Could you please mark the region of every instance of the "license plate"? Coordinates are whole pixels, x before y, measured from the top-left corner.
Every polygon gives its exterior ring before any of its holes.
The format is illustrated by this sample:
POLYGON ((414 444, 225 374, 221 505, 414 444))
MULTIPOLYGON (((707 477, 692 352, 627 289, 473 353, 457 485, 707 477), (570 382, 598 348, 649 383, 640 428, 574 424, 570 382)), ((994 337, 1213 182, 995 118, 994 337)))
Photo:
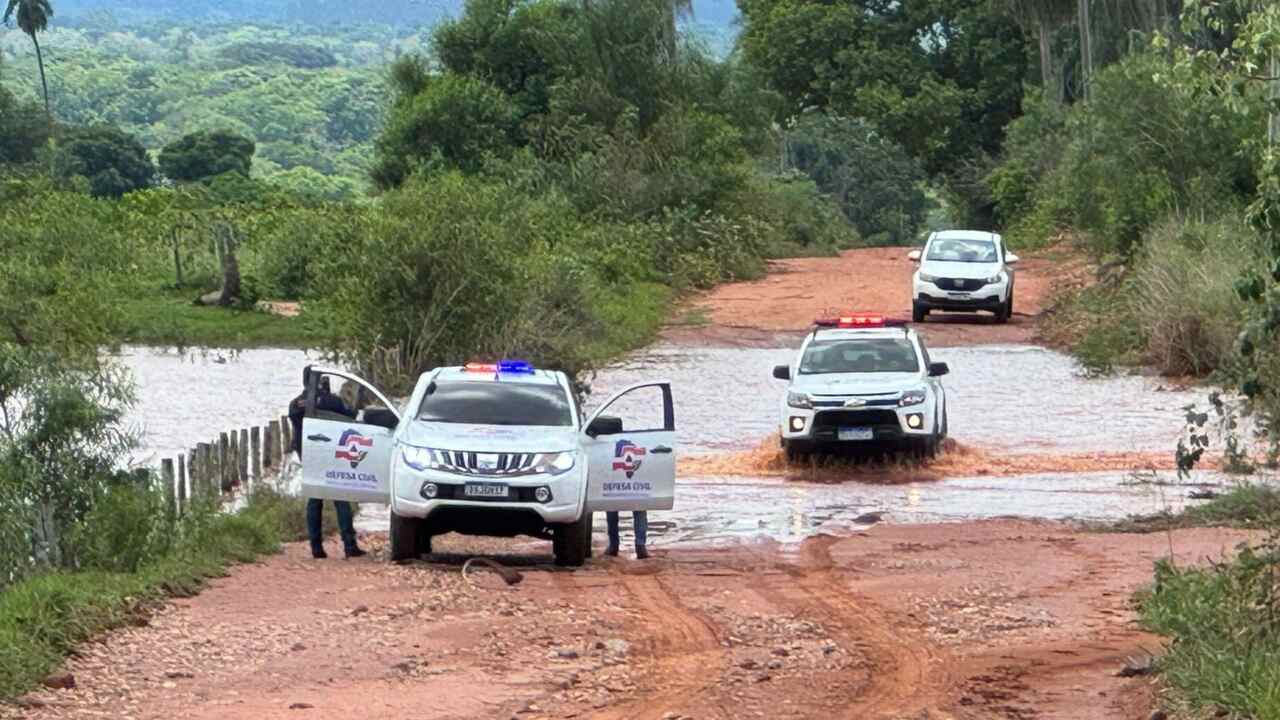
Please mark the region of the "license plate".
POLYGON ((873 428, 865 427, 855 427, 851 428, 839 428, 837 435, 839 441, 868 441, 874 439, 874 432, 873 428))
POLYGON ((951 299, 966 300, 971 299, 972 296, 971 293, 963 292, 952 292, 947 294, 951 299))
POLYGON ((491 498, 507 498, 509 494, 508 486, 504 484, 490 483, 466 483, 464 491, 464 497, 491 498))

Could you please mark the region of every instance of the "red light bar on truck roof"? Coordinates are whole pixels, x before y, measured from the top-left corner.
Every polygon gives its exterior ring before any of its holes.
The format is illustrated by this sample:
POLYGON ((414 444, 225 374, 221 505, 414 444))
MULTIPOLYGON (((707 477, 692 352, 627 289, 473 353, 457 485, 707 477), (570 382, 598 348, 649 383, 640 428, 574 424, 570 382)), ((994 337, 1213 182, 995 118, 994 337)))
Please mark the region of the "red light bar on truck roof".
POLYGON ((887 318, 882 313, 851 313, 832 318, 817 319, 814 324, 818 327, 823 328, 856 329, 865 329, 889 327, 904 327, 908 325, 907 321, 898 319, 887 318))

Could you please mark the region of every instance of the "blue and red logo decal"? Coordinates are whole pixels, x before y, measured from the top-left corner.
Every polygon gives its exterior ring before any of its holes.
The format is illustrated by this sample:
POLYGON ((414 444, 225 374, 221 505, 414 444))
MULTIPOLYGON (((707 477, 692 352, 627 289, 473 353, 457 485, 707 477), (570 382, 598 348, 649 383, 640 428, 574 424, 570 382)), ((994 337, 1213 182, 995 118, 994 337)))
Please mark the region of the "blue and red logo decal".
POLYGON ((373 440, 364 436, 356 430, 348 429, 342 435, 338 444, 338 448, 335 454, 335 459, 348 461, 352 469, 356 469, 367 456, 369 450, 373 445, 373 440))
POLYGON ((615 457, 612 467, 614 471, 623 471, 628 479, 632 479, 634 475, 640 468, 647 452, 645 448, 636 445, 630 441, 625 439, 617 441, 615 449, 615 457))

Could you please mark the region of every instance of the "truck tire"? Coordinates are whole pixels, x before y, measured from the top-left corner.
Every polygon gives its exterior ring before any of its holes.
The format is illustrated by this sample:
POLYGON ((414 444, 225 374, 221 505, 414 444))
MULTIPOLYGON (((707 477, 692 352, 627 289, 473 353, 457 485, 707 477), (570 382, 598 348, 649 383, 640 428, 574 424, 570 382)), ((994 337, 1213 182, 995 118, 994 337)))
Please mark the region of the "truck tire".
POLYGON ((422 523, 421 519, 401 517, 392 511, 390 517, 390 560, 396 562, 417 559, 419 550, 419 534, 422 523))
POLYGON ((586 523, 586 532, 584 533, 585 549, 585 557, 589 559, 593 557, 593 549, 592 544, 593 538, 594 518, 593 513, 586 513, 585 521, 586 523))
POLYGON ((553 549, 556 565, 564 567, 580 567, 585 563, 590 531, 590 513, 585 513, 577 521, 556 525, 553 530, 553 549))
POLYGON ((806 462, 810 459, 814 451, 814 445, 810 442, 803 440, 787 440, 783 439, 783 446, 786 460, 788 464, 798 464, 806 462))
POLYGON ((416 549, 417 557, 421 557, 432 554, 432 538, 425 521, 420 521, 417 532, 416 543, 416 549))
POLYGON ((915 323, 923 323, 928 315, 930 310, 922 307, 918 302, 913 302, 912 315, 912 321, 915 323))

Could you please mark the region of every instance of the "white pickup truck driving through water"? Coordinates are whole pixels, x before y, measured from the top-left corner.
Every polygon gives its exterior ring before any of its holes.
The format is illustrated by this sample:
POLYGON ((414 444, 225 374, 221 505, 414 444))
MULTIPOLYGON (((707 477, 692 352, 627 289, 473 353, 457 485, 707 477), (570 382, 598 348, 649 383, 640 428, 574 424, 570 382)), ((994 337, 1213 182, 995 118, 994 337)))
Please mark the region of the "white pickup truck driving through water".
POLYGON ((390 559, 403 561, 431 552, 431 537, 449 532, 502 537, 525 535, 552 540, 556 564, 579 567, 590 553, 592 513, 608 511, 669 510, 675 505, 675 426, 671 387, 667 382, 645 383, 621 391, 585 420, 565 373, 536 369, 521 360, 434 369, 422 375, 401 411, 378 390, 357 376, 338 369, 311 368, 302 433, 302 493, 308 497, 390 505, 390 559), (363 410, 355 420, 315 409, 315 398, 322 376, 355 382, 383 405, 363 410))

